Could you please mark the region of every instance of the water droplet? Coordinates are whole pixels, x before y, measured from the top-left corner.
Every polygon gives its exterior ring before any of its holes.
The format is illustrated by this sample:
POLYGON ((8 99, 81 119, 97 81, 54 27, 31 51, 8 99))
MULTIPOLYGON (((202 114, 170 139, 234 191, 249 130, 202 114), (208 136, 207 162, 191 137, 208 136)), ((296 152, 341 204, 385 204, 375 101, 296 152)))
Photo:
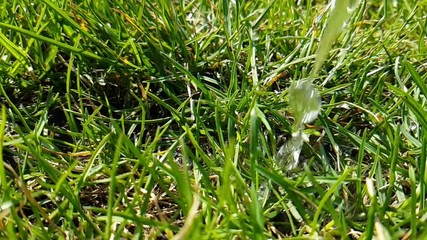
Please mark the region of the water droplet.
POLYGON ((320 112, 321 102, 319 93, 314 85, 310 79, 306 79, 304 80, 300 80, 293 83, 289 91, 289 101, 290 107, 294 113, 295 121, 294 125, 298 125, 298 127, 303 124, 309 123, 315 120, 320 112))

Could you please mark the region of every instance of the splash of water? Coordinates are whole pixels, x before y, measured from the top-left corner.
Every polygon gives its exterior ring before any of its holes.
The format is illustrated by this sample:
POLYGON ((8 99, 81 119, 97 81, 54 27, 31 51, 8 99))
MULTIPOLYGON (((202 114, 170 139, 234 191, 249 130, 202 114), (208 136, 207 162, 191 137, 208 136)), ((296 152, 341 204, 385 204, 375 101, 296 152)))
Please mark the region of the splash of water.
POLYGON ((277 156, 280 165, 285 166, 286 170, 291 170, 297 167, 299 162, 299 157, 304 140, 304 132, 303 134, 304 125, 313 121, 316 119, 320 111, 321 103, 320 95, 312 81, 312 79, 307 79, 294 82, 289 89, 289 105, 294 114, 294 121, 292 131, 292 138, 286 142, 278 151, 277 156))

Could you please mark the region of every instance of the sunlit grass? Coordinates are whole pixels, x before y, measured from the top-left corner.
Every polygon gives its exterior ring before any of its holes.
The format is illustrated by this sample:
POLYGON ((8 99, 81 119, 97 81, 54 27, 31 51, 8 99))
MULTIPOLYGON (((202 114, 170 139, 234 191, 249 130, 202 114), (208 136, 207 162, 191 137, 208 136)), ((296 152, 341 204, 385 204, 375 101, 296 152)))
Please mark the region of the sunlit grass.
POLYGON ((1 12, 0 57, 0 98, 2 104, 0 158, 0 238, 14 239, 163 239, 253 239, 280 238, 369 239, 382 236, 405 239, 423 239, 427 234, 425 225, 426 211, 425 173, 427 152, 426 115, 426 8, 421 1, 361 1, 349 19, 346 28, 326 53, 323 64, 314 64, 321 44, 319 39, 327 25, 329 8, 319 1, 162 1, 99 1, 75 3, 43 0, 35 3, 20 1, 5 2, 1 12), (291 83, 308 77, 316 65, 316 84, 323 106, 314 122, 304 125, 304 131, 309 137, 302 147, 299 164, 290 172, 276 158, 280 147, 290 138, 296 116, 288 104, 291 83))

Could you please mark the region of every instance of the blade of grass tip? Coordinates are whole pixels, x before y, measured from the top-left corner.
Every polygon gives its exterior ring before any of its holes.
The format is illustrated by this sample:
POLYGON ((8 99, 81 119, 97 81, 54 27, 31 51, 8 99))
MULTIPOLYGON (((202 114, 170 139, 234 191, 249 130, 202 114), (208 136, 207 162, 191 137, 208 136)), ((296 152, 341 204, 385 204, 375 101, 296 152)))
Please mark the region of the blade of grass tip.
POLYGON ((0 27, 3 27, 20 33, 38 40, 44 42, 52 44, 70 52, 73 52, 79 55, 87 57, 96 60, 112 64, 115 64, 115 61, 110 59, 104 58, 101 57, 97 55, 86 50, 80 49, 75 47, 58 41, 38 34, 16 26, 1 22, 0 23, 0 27))
POLYGON ((363 17, 363 16, 365 13, 366 6, 367 0, 352 0, 352 1, 351 5, 356 6, 353 8, 356 8, 359 4, 360 2, 360 7, 358 12, 357 12, 355 17, 353 18, 354 22, 362 21, 363 17))
POLYGON ((83 29, 81 25, 69 17, 69 13, 64 11, 51 2, 47 0, 40 0, 43 2, 52 9, 59 15, 64 19, 73 27, 86 36, 90 38, 93 38, 87 31, 83 29))
POLYGON ((341 175, 336 181, 325 194, 320 201, 316 211, 313 218, 312 225, 311 223, 313 231, 317 230, 317 223, 319 219, 321 212, 324 207, 330 199, 332 195, 337 189, 344 181, 347 177, 348 174, 354 170, 350 168, 346 169, 345 169, 343 173, 341 175))
POLYGON ((295 207, 295 208, 306 223, 310 223, 309 215, 306 210, 306 206, 304 205, 304 201, 308 202, 313 208, 318 206, 308 197, 294 187, 295 184, 286 178, 282 177, 284 176, 274 171, 270 171, 265 168, 258 165, 257 170, 260 174, 266 178, 282 187, 286 192, 289 199, 295 207))
MULTIPOLYGON (((11 174, 17 182, 20 189, 27 199, 28 201, 38 212, 49 225, 51 227, 58 230, 58 232, 62 233, 65 237, 65 234, 60 227, 55 224, 51 219, 46 212, 44 208, 42 208, 35 198, 34 198, 32 194, 18 175, 12 167, 4 162, 3 159, 3 155, 1 155, 0 160, 2 164, 1 169, 2 167, 3 171, 4 172, 5 167, 11 174)), ((2 186, 7 184, 3 184, 4 183, 5 183, 0 175, 0 181, 2 181, 2 186)), ((0 131, 0 135, 1 133, 3 138, 4 134, 4 130, 0 131)), ((2 119, 6 119, 5 114, 3 117, 3 111, 2 113, 2 119)), ((3 149, 3 143, 0 147, 2 152, 3 149)), ((6 185, 6 194, 8 190, 9 190, 6 185)), ((1 173, 4 175, 1 175, 5 177, 4 173, 1 173)), ((1 139, 2 143, 4 139, 1 139)), ((20 224, 15 222, 15 224, 20 224)), ((3 120, 1 124, 3 124, 3 120)), ((1 125, 0 128, 2 128, 1 125)))
MULTIPOLYGON (((329 123, 334 124, 337 131, 344 136, 348 136, 352 143, 360 146, 362 140, 361 139, 358 135, 353 133, 347 129, 343 127, 339 124, 335 122, 331 122, 329 123)), ((377 152, 377 148, 373 145, 368 142, 365 142, 365 150, 370 153, 372 154, 376 154, 377 152)), ((382 155, 380 156, 389 155, 390 152, 382 145, 378 145, 379 149, 380 149, 379 153, 382 155)))
POLYGON ((95 160, 96 160, 99 154, 103 152, 102 151, 106 145, 108 141, 112 135, 112 134, 110 131, 98 144, 98 145, 92 153, 90 158, 85 168, 81 174, 80 177, 80 179, 77 186, 79 188, 83 187, 84 183, 89 175, 90 171, 91 170, 95 160))
MULTIPOLYGON (((75 54, 70 54, 70 58, 68 63, 68 67, 66 77, 66 89, 67 95, 66 93, 67 105, 68 109, 73 109, 72 106, 72 102, 71 98, 72 94, 70 90, 71 88, 71 83, 72 69, 74 68, 74 64, 75 54)), ((71 131, 76 131, 77 129, 74 117, 72 117, 72 114, 68 114, 70 115, 67 118, 69 127, 70 126, 71 131)), ((68 113, 64 111, 64 115, 68 113)))
POLYGON ((417 85, 420 89, 423 94, 427 97, 427 85, 425 82, 417 72, 415 68, 406 60, 404 60, 403 63, 404 67, 408 70, 410 74, 412 79, 417 85))
MULTIPOLYGON (((375 168, 373 167, 371 177, 373 178, 375 174, 376 184, 376 188, 379 189, 385 189, 386 184, 387 184, 383 173, 383 169, 381 163, 380 165, 381 159, 380 148, 378 145, 376 154, 375 154, 373 166, 376 166, 375 168)), ((377 193, 377 199, 378 197, 377 203, 382 204, 385 202, 386 194, 384 191, 381 191, 377 193)))
POLYGON ((264 22, 261 20, 265 20, 264 18, 271 8, 273 4, 276 4, 274 3, 278 0, 274 0, 272 1, 266 6, 261 14, 259 14, 259 16, 251 25, 251 26, 253 29, 257 29, 259 26, 261 22, 264 22))
POLYGON ((190 82, 199 88, 208 98, 208 100, 213 100, 211 99, 210 98, 211 94, 209 94, 210 92, 201 81, 197 78, 187 69, 182 65, 179 63, 174 59, 173 59, 167 54, 163 52, 161 52, 161 56, 165 59, 171 64, 184 74, 185 74, 185 76, 189 78, 190 82))
POLYGON ((200 221, 198 217, 198 211, 200 204, 200 198, 197 194, 196 196, 195 194, 193 202, 185 220, 184 226, 180 229, 180 231, 171 239, 174 240, 180 240, 193 238, 195 236, 191 236, 192 234, 199 235, 201 234, 195 232, 200 231, 200 228, 195 228, 195 226, 200 225, 195 221, 199 220, 200 223, 200 221))
POLYGON ((249 55, 251 67, 252 79, 253 85, 256 90, 258 90, 259 87, 258 80, 259 82, 258 75, 256 60, 256 46, 255 42, 256 38, 255 34, 252 28, 250 28, 248 29, 250 38, 249 41, 250 53, 249 51, 250 57, 249 55))
POLYGON ((417 215, 417 203, 418 197, 416 191, 417 188, 416 179, 414 167, 410 165, 408 170, 411 188, 411 193, 410 197, 411 205, 411 231, 411 239, 416 239, 417 233, 418 217, 416 217, 417 215))
POLYGON ((427 116, 427 112, 423 106, 411 96, 407 93, 398 88, 387 83, 386 82, 387 85, 391 90, 393 92, 397 95, 400 96, 403 101, 408 107, 415 115, 423 127, 427 127, 427 119, 424 117, 427 116))
MULTIPOLYGON (((35 147, 34 139, 29 139, 32 137, 25 134, 18 128, 14 128, 24 141, 30 154, 32 154, 40 165, 41 167, 47 174, 52 181, 58 182, 60 174, 59 170, 53 167, 45 156, 41 154, 39 149, 35 147)), ((85 213, 80 203, 79 198, 76 197, 73 190, 66 180, 60 187, 62 194, 71 202, 73 206, 78 212, 87 222, 98 234, 102 234, 101 230, 98 227, 92 220, 89 215, 85 213)), ((35 206, 37 207, 41 214, 45 214, 44 218, 48 220, 50 219, 47 215, 44 210, 32 196, 29 192, 27 188, 22 184, 22 189, 27 196, 28 200, 35 206)), ((20 180, 19 176, 16 180, 20 180)), ((57 224, 52 224, 55 226, 57 224)))
POLYGON ((188 166, 189 162, 188 146, 185 143, 184 138, 179 138, 179 144, 182 150, 182 164, 178 164, 176 159, 173 157, 173 153, 168 153, 169 155, 168 159, 171 168, 171 172, 176 181, 177 185, 177 191, 181 197, 181 199, 184 204, 182 204, 182 209, 187 217, 190 212, 190 208, 193 203, 193 196, 188 166))
POLYGON ((235 95, 233 95, 230 99, 230 100, 228 108, 227 133, 227 137, 229 141, 236 138, 236 127, 235 127, 237 122, 236 111, 237 106, 235 104, 231 104, 235 98, 238 92, 236 90, 235 95))
MULTIPOLYGON (((3 87, 3 84, 0 84, 0 92, 1 94, 6 100, 9 105, 13 110, 13 111, 18 117, 24 126, 26 130, 26 131, 31 132, 31 130, 27 122, 21 112, 10 99, 6 93, 3 87)), ((4 81, 2 80, 1 80, 2 82, 4 81)))
POLYGON ((25 52, 19 47, 17 46, 11 41, 2 33, 0 31, 0 44, 14 56, 18 62, 23 63, 29 64, 29 58, 25 52))
POLYGON ((420 195, 421 202, 420 203, 420 210, 425 209, 426 203, 427 194, 426 193, 427 177, 426 167, 427 157, 427 131, 424 127, 422 130, 421 138, 422 136, 422 142, 420 160, 420 172, 419 179, 421 192, 420 195))
POLYGON ((358 164, 357 165, 357 177, 358 181, 356 183, 356 193, 358 204, 362 204, 362 179, 362 173, 363 159, 365 155, 365 143, 367 140, 367 130, 365 129, 362 136, 361 143, 360 145, 358 154, 357 159, 358 164))
MULTIPOLYGON (((347 235, 346 222, 345 224, 346 219, 343 219, 340 217, 343 213, 343 211, 338 212, 331 200, 330 202, 326 201, 324 207, 324 208, 331 216, 335 226, 334 227, 338 228, 343 236, 347 235)), ((305 167, 305 172, 307 177, 310 181, 313 187, 316 191, 319 197, 320 196, 326 196, 325 190, 324 189, 319 183, 315 176, 313 175, 308 166, 305 167)), ((313 227, 314 226, 319 226, 319 224, 312 222, 313 227)), ((314 233, 318 231, 318 229, 313 229, 314 233)))
POLYGON ((256 108, 256 113, 258 117, 261 121, 265 127, 272 141, 271 144, 274 145, 270 147, 273 148, 274 148, 276 144, 275 143, 275 137, 271 127, 269 123, 265 114, 258 108, 256 108))
MULTIPOLYGON (((215 129, 217 133, 219 141, 219 144, 221 148, 225 149, 226 147, 225 148, 224 132, 222 129, 222 122, 221 117, 223 113, 223 111, 220 105, 220 103, 217 98, 214 102, 214 111, 215 125, 215 129)), ((229 139, 230 141, 232 140, 230 139, 229 139)), ((228 119, 230 119, 229 117, 228 119)))
MULTIPOLYGON (((7 236, 9 240, 18 240, 17 236, 15 232, 15 225, 14 221, 8 221, 6 227, 6 229, 8 236, 7 236)), ((6 0, 5 2, 7 2, 6 0)))
POLYGON ((9 2, 5 0, 6 1, 3 1, 2 9, 1 14, 2 19, 6 19, 7 9, 8 9, 7 5, 8 3, 10 4, 9 2))
POLYGON ((52 2, 48 0, 42 0, 42 1, 68 22, 74 29, 78 29, 80 34, 81 33, 95 43, 100 46, 104 49, 108 51, 108 53, 116 58, 120 59, 123 63, 132 67, 136 69, 140 69, 141 68, 128 61, 124 58, 120 58, 120 56, 118 55, 103 42, 98 39, 93 35, 92 35, 86 30, 78 23, 69 17, 69 13, 61 9, 52 2))
POLYGON ((234 154, 235 140, 231 139, 227 145, 225 153, 224 164, 224 169, 221 173, 223 186, 222 184, 222 194, 223 198, 221 198, 222 202, 223 200, 227 206, 229 206, 232 212, 238 212, 235 202, 233 198, 232 188, 233 186, 234 185, 230 184, 231 175, 232 177, 231 172, 233 169, 233 158, 234 154))
MULTIPOLYGON (((234 58, 231 65, 230 73, 230 77, 228 87, 228 96, 231 98, 234 93, 238 91, 239 82, 240 78, 239 75, 238 71, 239 73, 238 67, 239 69, 239 54, 238 54, 241 50, 242 49, 241 44, 242 46, 242 40, 240 40, 241 42, 240 41, 238 48, 234 51, 237 52, 233 54, 233 52, 229 54, 230 56, 230 58, 234 58)), ((242 83, 242 88, 245 88, 243 87, 247 85, 243 83, 242 83)))
POLYGON ((178 122, 183 125, 187 122, 186 121, 184 117, 174 108, 168 104, 164 101, 154 94, 150 92, 147 92, 147 95, 155 101, 160 105, 168 110, 173 116, 176 120, 178 122))
POLYGON ((214 168, 215 166, 214 162, 213 161, 204 151, 196 140, 190 128, 186 123, 183 127, 183 128, 187 135, 189 139, 193 145, 200 155, 201 159, 211 168, 214 168))
POLYGON ((368 196, 371 202, 367 217, 367 222, 365 231, 364 235, 364 239, 373 239, 375 221, 377 208, 377 198, 375 188, 373 182, 371 178, 367 178, 366 181, 366 187, 368 196))
MULTIPOLYGON (((215 187, 212 183, 211 179, 208 177, 211 176, 211 170, 217 167, 213 165, 210 165, 204 161, 200 161, 197 159, 203 158, 204 153, 200 153, 200 145, 199 147, 195 147, 197 148, 197 152, 193 155, 192 151, 187 151, 188 157, 188 159, 194 159, 193 164, 193 168, 194 178, 198 177, 197 178, 197 182, 201 181, 204 188, 205 192, 209 192, 213 198, 218 199, 217 196, 217 191, 214 189, 215 187), (194 155, 198 153, 198 156, 194 155)), ((187 134, 188 133, 183 133, 180 138, 186 136, 187 134)), ((171 146, 170 149, 171 149, 175 148, 171 146)))
POLYGON ((6 111, 6 106, 2 105, 1 113, 0 132, 0 183, 5 197, 4 201, 8 201, 8 186, 5 171, 4 165, 3 152, 5 129, 7 120, 6 111))
MULTIPOLYGON (((324 131, 325 131, 328 138, 329 139, 334 151, 336 155, 337 161, 337 167, 338 171, 341 171, 341 168, 342 164, 340 160, 340 150, 339 146, 336 142, 333 135, 329 125, 326 121, 322 114, 319 118, 322 123, 322 126, 324 126, 324 131)), ((326 112, 324 116, 328 116, 330 114, 326 114, 326 112)))
POLYGON ((390 162, 389 173, 389 182, 387 191, 385 201, 380 211, 380 217, 384 217, 386 212, 389 208, 389 206, 391 202, 393 193, 395 188, 396 174, 396 168, 397 160, 399 149, 399 145, 401 140, 400 135, 400 127, 401 126, 397 125, 394 132, 393 137, 394 137, 392 146, 393 146, 390 157, 389 158, 390 162))
POLYGON ((99 105, 95 110, 94 109, 90 117, 87 109, 85 109, 82 115, 83 122, 82 127, 83 130, 82 133, 85 137, 86 136, 91 139, 96 139, 96 137, 91 129, 91 125, 93 122, 93 120, 103 107, 103 105, 99 105))
POLYGON ((231 44, 232 28, 230 13, 232 10, 230 7, 230 0, 222 0, 222 13, 224 25, 225 25, 224 28, 226 34, 225 34, 228 44, 229 47, 231 47, 231 44))
POLYGON ((260 204, 258 200, 258 176, 257 172, 258 150, 258 130, 260 127, 260 125, 257 113, 257 107, 256 105, 251 109, 250 118, 250 159, 251 167, 250 165, 251 179, 251 205, 253 233, 253 239, 264 239, 263 233, 264 225, 264 221, 260 204))
POLYGON ((113 157, 112 161, 112 165, 110 179, 111 179, 109 189, 108 198, 107 219, 106 227, 105 231, 105 239, 110 239, 112 228, 113 209, 115 201, 115 191, 117 183, 116 179, 118 164, 120 157, 124 135, 124 134, 120 128, 115 128, 118 133, 118 138, 115 151, 113 157))

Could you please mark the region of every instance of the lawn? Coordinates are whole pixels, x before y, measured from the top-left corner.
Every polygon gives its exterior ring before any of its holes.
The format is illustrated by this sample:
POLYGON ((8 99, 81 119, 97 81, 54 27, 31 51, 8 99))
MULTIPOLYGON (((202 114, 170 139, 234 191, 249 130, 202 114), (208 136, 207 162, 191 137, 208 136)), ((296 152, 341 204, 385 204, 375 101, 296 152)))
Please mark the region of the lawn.
POLYGON ((38 1, 15 0, 2 2, 0 14, 0 239, 393 239, 427 239, 427 0, 360 0, 340 34, 328 40, 329 49, 321 41, 328 27, 340 30, 340 17, 334 17, 328 1, 278 0, 240 1, 178 0, 112 0, 88 1, 42 0, 38 1), (311 121, 304 121, 297 108, 311 107, 310 97, 295 90, 295 83, 308 78, 315 84, 307 87, 320 94, 321 111, 311 116, 311 121), (322 52, 324 62, 316 59, 322 52))

